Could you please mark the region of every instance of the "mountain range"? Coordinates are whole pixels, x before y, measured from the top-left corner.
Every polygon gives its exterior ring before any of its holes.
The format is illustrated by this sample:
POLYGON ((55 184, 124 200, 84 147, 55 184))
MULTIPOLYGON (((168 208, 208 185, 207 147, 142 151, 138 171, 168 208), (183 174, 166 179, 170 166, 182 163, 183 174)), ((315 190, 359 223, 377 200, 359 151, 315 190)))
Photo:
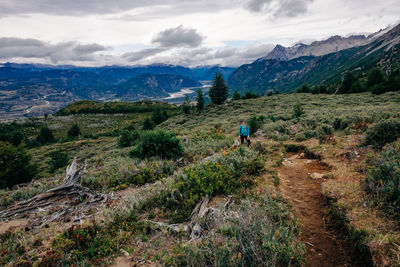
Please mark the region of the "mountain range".
POLYGON ((297 89, 305 83, 312 86, 341 80, 347 71, 366 72, 371 68, 378 66, 384 70, 399 68, 400 24, 367 36, 363 35, 354 35, 347 37, 333 36, 325 40, 313 42, 309 44, 299 43, 291 47, 276 46, 271 52, 249 64, 245 64, 237 68, 218 66, 200 66, 192 68, 165 64, 126 66, 81 67, 65 65, 59 66, 40 64, 26 64, 8 63, 0 64, 0 118, 8 118, 24 116, 35 116, 53 112, 70 102, 80 99, 99 100, 103 101, 124 100, 132 101, 146 99, 162 99, 185 88, 200 87, 207 81, 211 80, 216 72, 220 72, 226 79, 231 92, 238 91, 243 94, 249 92, 264 94, 270 91, 291 92, 297 89))
POLYGON ((264 94, 269 91, 290 92, 296 90, 303 84, 314 85, 340 80, 347 71, 365 72, 371 68, 378 66, 383 70, 399 68, 400 59, 400 25, 396 26, 366 37, 354 36, 346 38, 336 37, 332 37, 324 41, 316 42, 309 45, 300 44, 290 48, 285 48, 279 45, 265 57, 259 59, 250 64, 241 65, 229 78, 228 83, 231 91, 245 92, 249 91, 264 94), (354 45, 355 46, 345 49, 339 48, 354 45), (363 45, 355 45, 359 43, 363 45))

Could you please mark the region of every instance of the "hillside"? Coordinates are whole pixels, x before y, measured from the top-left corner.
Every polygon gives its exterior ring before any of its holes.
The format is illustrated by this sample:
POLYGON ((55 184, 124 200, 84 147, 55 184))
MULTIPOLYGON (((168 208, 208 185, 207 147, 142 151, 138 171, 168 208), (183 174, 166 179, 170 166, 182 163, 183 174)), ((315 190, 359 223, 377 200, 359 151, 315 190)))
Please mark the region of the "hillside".
POLYGON ((140 99, 151 98, 158 98, 168 97, 170 93, 178 92, 183 88, 197 87, 201 87, 203 85, 199 82, 183 76, 178 75, 164 74, 142 74, 138 76, 125 82, 120 84, 115 88, 116 96, 120 98, 140 99))
POLYGON ((321 56, 312 56, 295 58, 290 60, 264 59, 240 67, 229 77, 228 84, 232 91, 244 92, 249 91, 256 92, 262 94, 270 91, 277 90, 281 92, 290 92, 295 90, 305 83, 311 85, 328 84, 342 79, 343 74, 347 71, 365 72, 373 67, 377 66, 385 70, 389 68, 394 69, 398 68, 400 60, 399 48, 400 28, 400 24, 388 32, 383 34, 370 43, 366 45, 347 49, 321 56))
POLYGON ((93 67, 60 66, 37 64, 26 64, 6 63, 0 65, 0 119, 11 119, 25 116, 30 117, 53 113, 67 104, 81 99, 107 101, 119 100, 160 99, 169 96, 169 93, 174 93, 185 87, 194 87, 201 86, 200 81, 211 80, 216 72, 221 72, 227 77, 235 69, 216 66, 207 66, 191 69, 186 67, 164 64, 156 64, 140 66, 115 66, 93 67))
POLYGON ((386 160, 389 165, 391 152, 399 143, 394 141, 383 150, 365 145, 366 139, 381 122, 400 122, 400 92, 391 92, 380 95, 364 94, 336 95, 293 94, 266 96, 255 99, 232 101, 220 106, 208 106, 203 110, 184 114, 172 105, 165 105, 174 111, 169 119, 158 125, 157 129, 176 133, 184 152, 181 158, 140 157, 140 148, 146 140, 161 145, 170 141, 157 142, 150 138, 161 138, 157 131, 141 131, 144 119, 156 116, 152 110, 138 110, 123 114, 94 114, 93 110, 119 109, 125 106, 154 107, 152 102, 136 103, 103 103, 83 101, 71 105, 57 116, 20 120, 14 124, 0 125, 2 130, 1 140, 17 136, 21 132, 32 160, 38 169, 35 180, 7 189, 0 189, 0 242, 1 264, 87 264, 116 265, 146 262, 153 264, 183 266, 204 264, 209 261, 239 265, 275 265, 334 264, 357 266, 396 264, 400 234, 396 227, 396 218, 379 205, 363 186, 365 177, 372 177, 373 159, 386 160), (93 199, 72 195, 38 209, 24 211, 12 218, 6 217, 25 206, 23 201, 35 196, 36 201, 47 195, 40 194, 63 183, 65 164, 54 169, 53 152, 57 155, 65 153, 70 164, 76 156, 79 167, 85 163, 86 171, 82 178, 82 185, 93 199), (253 134, 251 148, 233 146, 237 133, 237 128, 241 120, 249 121, 253 134), (43 126, 48 126, 54 134, 55 142, 42 145, 33 142, 43 126), (78 124, 81 134, 75 137, 68 137, 72 124, 78 124), (243 250, 242 243, 253 244, 254 250, 243 250), (337 232, 336 223, 341 224, 341 235, 337 232), (300 102, 300 113, 294 112, 300 102), (267 247, 256 244, 272 244, 267 247))

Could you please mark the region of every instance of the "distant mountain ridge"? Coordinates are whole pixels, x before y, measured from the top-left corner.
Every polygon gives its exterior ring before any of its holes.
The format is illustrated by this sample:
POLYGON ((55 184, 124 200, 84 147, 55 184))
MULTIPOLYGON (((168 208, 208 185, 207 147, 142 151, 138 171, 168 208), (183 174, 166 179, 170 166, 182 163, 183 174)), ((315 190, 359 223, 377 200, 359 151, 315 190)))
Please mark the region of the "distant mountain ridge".
POLYGON ((373 36, 373 41, 361 46, 357 46, 320 56, 306 56, 296 57, 292 59, 285 59, 285 51, 278 47, 281 54, 275 51, 275 57, 283 58, 282 60, 274 58, 262 58, 250 64, 241 65, 229 78, 228 84, 232 91, 244 92, 249 91, 256 92, 262 94, 272 90, 278 90, 281 92, 289 92, 295 90, 305 83, 312 85, 316 85, 321 83, 340 79, 346 71, 352 70, 363 71, 379 65, 382 69, 400 67, 400 24, 388 30, 373 36))
POLYGON ((254 62, 270 59, 283 60, 289 60, 305 56, 321 56, 326 55, 330 53, 337 52, 342 50, 360 46, 366 45, 374 41, 378 38, 383 34, 392 30, 391 26, 372 34, 367 35, 353 35, 346 37, 344 37, 337 35, 332 36, 327 39, 319 41, 315 41, 310 44, 298 43, 291 47, 285 47, 279 44, 275 46, 275 48, 264 57, 258 59, 254 62))
POLYGON ((195 80, 180 75, 166 74, 142 74, 138 76, 118 85, 114 91, 118 92, 117 93, 117 97, 140 99, 148 97, 152 97, 156 98, 169 96, 169 93, 179 92, 182 88, 195 87, 200 87, 203 85, 201 83, 195 80))

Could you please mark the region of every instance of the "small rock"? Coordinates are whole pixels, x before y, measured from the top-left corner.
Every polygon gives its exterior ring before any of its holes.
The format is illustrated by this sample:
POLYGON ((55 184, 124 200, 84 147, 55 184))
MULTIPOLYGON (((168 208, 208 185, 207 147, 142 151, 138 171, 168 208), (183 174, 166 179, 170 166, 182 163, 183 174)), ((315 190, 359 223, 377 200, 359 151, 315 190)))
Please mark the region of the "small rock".
POLYGON ((197 223, 196 223, 194 227, 192 229, 191 238, 193 239, 197 239, 201 237, 203 230, 201 226, 197 223))
POLYGON ((129 256, 130 254, 128 252, 121 248, 120 250, 123 254, 125 256, 129 256))
POLYGON ((312 163, 312 160, 306 160, 305 163, 308 164, 312 163))
POLYGON ((324 174, 319 173, 315 172, 310 174, 310 178, 315 179, 322 179, 324 176, 324 174))

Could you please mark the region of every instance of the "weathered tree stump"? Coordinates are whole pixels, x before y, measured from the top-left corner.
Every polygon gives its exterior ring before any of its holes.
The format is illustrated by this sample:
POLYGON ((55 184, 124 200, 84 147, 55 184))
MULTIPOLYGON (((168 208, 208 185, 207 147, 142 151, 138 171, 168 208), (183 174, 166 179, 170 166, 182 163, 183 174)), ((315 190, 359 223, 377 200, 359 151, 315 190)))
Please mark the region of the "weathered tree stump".
POLYGON ((33 226, 40 226, 56 220, 79 221, 85 217, 85 212, 89 210, 94 204, 107 200, 107 195, 99 193, 93 193, 87 188, 81 185, 82 179, 85 172, 85 165, 78 168, 76 160, 75 158, 72 163, 66 168, 66 176, 62 185, 58 187, 51 189, 44 193, 37 195, 29 200, 18 202, 8 207, 4 210, 0 211, 0 219, 9 219, 12 217, 25 216, 31 213, 38 213, 38 216, 34 220, 33 226))

